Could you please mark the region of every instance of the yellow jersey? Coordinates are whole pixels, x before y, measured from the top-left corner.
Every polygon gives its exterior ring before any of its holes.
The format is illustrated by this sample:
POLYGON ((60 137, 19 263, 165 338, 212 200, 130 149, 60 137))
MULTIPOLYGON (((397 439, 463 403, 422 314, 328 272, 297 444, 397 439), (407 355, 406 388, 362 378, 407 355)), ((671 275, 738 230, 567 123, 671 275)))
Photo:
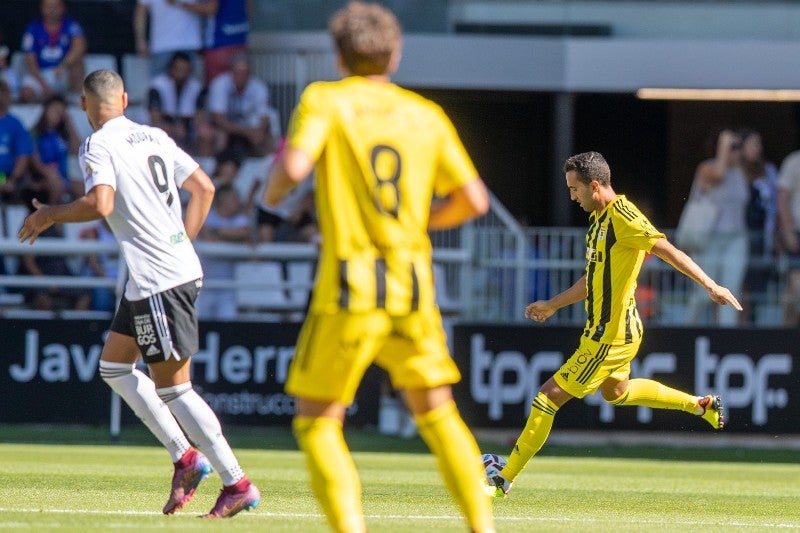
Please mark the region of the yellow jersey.
POLYGON ((640 340, 644 328, 636 308, 634 295, 637 280, 646 252, 650 251, 657 240, 664 237, 636 207, 622 195, 620 195, 600 212, 593 212, 590 216, 590 225, 586 235, 586 268, 587 292, 585 302, 587 320, 583 335, 595 341, 607 344, 627 344, 640 340))
POLYGON ((431 248, 427 228, 433 196, 444 196, 476 179, 478 175, 451 122, 439 106, 421 96, 390 83, 382 83, 355 76, 332 82, 316 82, 306 88, 291 118, 287 141, 289 146, 303 150, 316 161, 316 206, 322 241, 317 281, 313 294, 310 312, 320 312, 385 310, 392 315, 400 315, 435 306, 431 265, 431 248))

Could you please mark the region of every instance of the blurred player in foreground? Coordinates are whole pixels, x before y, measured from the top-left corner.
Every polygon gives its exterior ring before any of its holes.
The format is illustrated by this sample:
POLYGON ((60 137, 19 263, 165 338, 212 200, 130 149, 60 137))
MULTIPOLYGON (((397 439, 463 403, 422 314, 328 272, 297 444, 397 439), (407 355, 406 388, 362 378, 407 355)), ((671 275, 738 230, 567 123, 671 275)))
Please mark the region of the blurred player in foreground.
POLYGON ((402 391, 422 436, 435 456, 448 488, 474 532, 494 532, 492 510, 482 482, 483 476, 478 447, 453 402, 451 387, 461 376, 450 356, 434 294, 428 229, 451 228, 489 210, 487 191, 448 118, 438 106, 389 82, 401 58, 401 30, 393 13, 378 5, 353 1, 334 15, 329 23, 343 80, 315 83, 306 88, 292 117, 287 145, 274 167, 264 194, 265 205, 274 206, 316 167, 316 201, 322 240, 319 270, 310 310, 299 337, 286 388, 298 400, 293 430, 307 461, 312 489, 334 531, 365 532, 359 476, 343 437, 343 418, 367 367, 373 362, 388 371, 394 387, 402 391), (443 198, 432 207, 433 196, 443 198))
POLYGON ((210 179, 188 155, 162 130, 134 123, 124 116, 127 98, 120 75, 107 69, 89 73, 84 82, 81 104, 95 132, 82 143, 79 162, 84 173, 86 195, 64 205, 45 205, 34 199, 35 211, 27 217, 17 237, 32 244, 39 235, 54 223, 78 222, 105 218, 118 241, 129 271, 125 293, 114 316, 100 360, 100 376, 121 396, 170 453, 175 465, 171 494, 162 512, 169 515, 181 509, 192 498, 197 486, 215 467, 225 485, 214 507, 204 517, 229 517, 259 504, 259 491, 247 478, 223 435, 218 417, 191 385, 190 358, 200 347, 194 302, 202 284, 202 270, 191 241, 196 237, 210 209, 215 189, 210 179), (184 222, 177 187, 190 193, 184 222), (141 356, 148 365, 150 378, 134 367, 141 356), (193 448, 186 435, 200 450, 193 448))
POLYGON ((632 360, 640 347, 643 329, 634 298, 637 278, 646 253, 653 253, 705 288, 711 301, 721 305, 730 305, 740 312, 743 308, 728 289, 717 284, 686 254, 671 244, 625 196, 616 194, 611 185, 611 171, 603 156, 595 151, 568 157, 564 167, 570 198, 590 214, 590 224, 586 237, 587 260, 586 273, 574 285, 551 299, 532 302, 525 310, 526 317, 542 323, 562 307, 584 300, 588 316, 578 348, 553 376, 544 383, 533 401, 529 418, 500 475, 490 475, 490 482, 495 486, 491 493, 496 496, 506 495, 515 479, 528 462, 541 448, 548 436, 558 409, 573 398, 581 398, 599 389, 605 401, 617 406, 644 406, 654 408, 680 410, 703 417, 715 430, 724 428, 721 399, 713 394, 699 397, 676 390, 650 379, 629 379, 632 360))

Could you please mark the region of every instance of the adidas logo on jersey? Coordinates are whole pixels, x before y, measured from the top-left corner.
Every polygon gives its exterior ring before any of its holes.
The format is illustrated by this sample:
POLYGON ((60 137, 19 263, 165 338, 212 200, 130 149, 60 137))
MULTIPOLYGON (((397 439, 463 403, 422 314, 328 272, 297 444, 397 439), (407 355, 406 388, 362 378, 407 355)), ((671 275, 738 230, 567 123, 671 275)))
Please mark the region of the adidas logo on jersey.
MULTIPOLYGON (((569 379, 569 375, 571 375, 567 372, 563 372, 562 371, 561 376, 565 381, 568 381, 569 379)), ((149 353, 148 354, 149 356, 149 353)))
POLYGON ((159 354, 162 351, 155 345, 151 345, 146 352, 146 356, 150 356, 159 354))

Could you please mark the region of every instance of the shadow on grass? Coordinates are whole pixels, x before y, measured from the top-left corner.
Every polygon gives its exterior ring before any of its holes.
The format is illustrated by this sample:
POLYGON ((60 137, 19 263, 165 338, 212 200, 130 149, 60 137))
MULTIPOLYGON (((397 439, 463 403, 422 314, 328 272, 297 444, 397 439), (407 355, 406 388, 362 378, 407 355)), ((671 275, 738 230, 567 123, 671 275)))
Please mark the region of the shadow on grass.
MULTIPOLYGON (((645 445, 556 445, 546 444, 540 453, 541 456, 644 459, 659 460, 740 462, 761 463, 797 463, 800 456, 798 450, 761 449, 746 447, 705 448, 645 445)), ((112 438, 107 426, 41 425, 0 425, 0 443, 60 444, 89 445, 118 445, 161 446, 143 426, 124 426, 118 438, 112 438)), ((234 449, 298 450, 289 427, 269 427, 227 426, 223 428, 228 439, 234 449)), ((351 450, 355 452, 424 453, 429 450, 420 437, 404 438, 382 435, 374 428, 350 428, 345 430, 345 436, 351 450)), ((492 441, 483 441, 478 443, 482 451, 508 455, 511 446, 492 441)))

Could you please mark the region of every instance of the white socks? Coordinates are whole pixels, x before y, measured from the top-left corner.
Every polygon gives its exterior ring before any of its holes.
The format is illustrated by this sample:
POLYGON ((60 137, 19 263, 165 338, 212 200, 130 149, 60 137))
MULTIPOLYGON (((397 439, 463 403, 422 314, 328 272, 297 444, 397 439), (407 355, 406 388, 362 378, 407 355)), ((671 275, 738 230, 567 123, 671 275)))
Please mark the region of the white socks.
POLYGON ((173 462, 177 462, 191 446, 166 404, 158 397, 153 381, 131 364, 110 362, 101 360, 99 364, 99 373, 103 380, 125 401, 159 441, 165 446, 172 458, 173 462))
POLYGON ((204 453, 220 475, 224 486, 233 485, 244 477, 244 473, 222 432, 220 423, 216 415, 207 403, 192 387, 191 381, 175 386, 156 389, 157 394, 167 405, 174 416, 200 451, 204 453))

